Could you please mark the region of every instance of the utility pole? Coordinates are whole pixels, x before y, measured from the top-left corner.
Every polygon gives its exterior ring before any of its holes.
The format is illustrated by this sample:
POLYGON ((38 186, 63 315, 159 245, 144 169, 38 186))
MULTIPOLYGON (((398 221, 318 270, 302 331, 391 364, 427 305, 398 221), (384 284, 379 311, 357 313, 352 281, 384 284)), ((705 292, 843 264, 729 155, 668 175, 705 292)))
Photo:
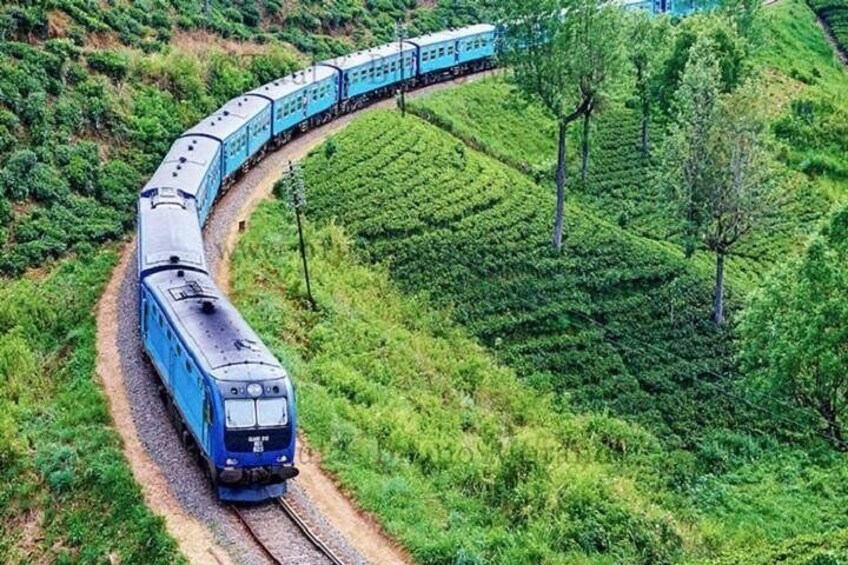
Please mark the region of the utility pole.
POLYGON ((311 291, 311 287, 302 221, 302 212, 306 205, 306 199, 305 195, 306 189, 303 173, 300 164, 289 161, 289 170, 275 187, 278 198, 282 198, 286 204, 294 209, 298 229, 299 245, 306 285, 308 301, 312 310, 317 310, 317 306, 311 291))
POLYGON ((405 59, 403 53, 403 42, 405 38, 405 27, 399 18, 396 23, 396 36, 398 43, 400 58, 400 86, 399 90, 400 98, 400 108, 402 117, 405 117, 406 112, 404 84, 405 66, 405 59))

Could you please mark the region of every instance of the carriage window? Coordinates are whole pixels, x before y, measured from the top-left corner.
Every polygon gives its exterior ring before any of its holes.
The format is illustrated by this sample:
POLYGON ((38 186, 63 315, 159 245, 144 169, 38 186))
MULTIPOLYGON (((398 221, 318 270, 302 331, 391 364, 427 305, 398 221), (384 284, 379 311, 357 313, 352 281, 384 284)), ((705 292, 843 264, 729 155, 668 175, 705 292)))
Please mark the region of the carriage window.
POLYGON ((225 401, 226 424, 228 428, 247 428, 256 426, 256 414, 253 400, 237 400, 234 399, 225 401))
POLYGON ((192 374, 192 366, 190 361, 188 360, 187 359, 185 364, 186 370, 186 372, 190 374, 191 372, 192 374))
POLYGON ((257 400, 257 414, 258 425, 263 427, 282 426, 287 425, 287 414, 286 399, 282 398, 273 398, 271 399, 261 399, 257 400))
POLYGON ((444 47, 440 47, 438 52, 439 56, 440 57, 444 56, 445 52, 445 48, 444 47))
POLYGON ((449 46, 448 48, 447 46, 447 53, 448 55, 452 55, 454 51, 454 50, 453 46, 449 46))
POLYGON ((428 61, 429 59, 429 54, 430 53, 426 52, 422 54, 422 61, 428 61))

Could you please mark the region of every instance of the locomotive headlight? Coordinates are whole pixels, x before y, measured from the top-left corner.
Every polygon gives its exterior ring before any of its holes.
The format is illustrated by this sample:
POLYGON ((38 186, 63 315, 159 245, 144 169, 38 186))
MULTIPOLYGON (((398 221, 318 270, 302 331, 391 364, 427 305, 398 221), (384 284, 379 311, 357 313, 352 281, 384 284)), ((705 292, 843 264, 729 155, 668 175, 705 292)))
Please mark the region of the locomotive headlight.
POLYGON ((287 457, 286 455, 282 455, 277 458, 277 462, 283 463, 287 461, 287 457))
POLYGON ((254 383, 247 385, 247 391, 250 396, 255 398, 261 396, 263 391, 263 387, 260 384, 254 383))
POLYGON ((237 459, 229 458, 227 458, 226 461, 226 465, 231 466, 239 465, 237 464, 239 463, 237 459))

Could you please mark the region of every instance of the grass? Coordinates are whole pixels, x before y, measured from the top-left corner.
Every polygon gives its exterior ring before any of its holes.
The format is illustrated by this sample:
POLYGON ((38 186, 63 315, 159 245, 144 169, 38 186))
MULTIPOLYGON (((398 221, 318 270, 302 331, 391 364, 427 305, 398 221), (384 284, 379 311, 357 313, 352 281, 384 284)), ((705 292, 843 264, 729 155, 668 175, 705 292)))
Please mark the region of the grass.
POLYGON ((709 264, 687 263, 675 246, 633 234, 574 202, 568 207, 566 244, 561 256, 551 252, 548 238, 553 195, 517 171, 465 147, 461 142, 414 117, 402 121, 394 112, 379 112, 363 119, 333 142, 338 152, 317 152, 306 164, 312 209, 320 219, 335 218, 351 232, 372 261, 388 261, 393 277, 408 291, 430 293, 437 304, 453 309, 456 319, 537 387, 563 393, 574 405, 626 414, 683 443, 692 442, 691 431, 711 422, 736 418, 719 403, 681 414, 679 394, 689 395, 693 403, 714 398, 715 376, 724 370, 728 352, 721 350, 725 341, 710 325, 703 305, 711 293, 709 264), (661 347, 658 351, 645 342, 645 336, 661 347))
POLYGON ((275 200, 259 207, 234 255, 234 299, 242 311, 292 373, 297 387, 300 425, 322 455, 323 465, 422 563, 562 563, 681 562, 772 563, 778 558, 800 563, 808 555, 842 555, 848 520, 842 504, 848 490, 842 458, 826 449, 793 449, 779 443, 715 430, 701 440, 697 454, 670 448, 646 428, 605 414, 564 410, 555 396, 522 385, 520 375, 496 359, 498 352, 485 351, 453 319, 451 313, 437 308, 423 295, 402 293, 384 266, 363 264, 356 245, 336 223, 307 224, 307 243, 318 313, 308 309, 291 213, 275 200))
POLYGON ((52 265, 42 274, 0 282, 0 553, 6 562, 73 562, 170 563, 182 561, 174 543, 165 532, 163 521, 149 512, 121 451, 120 440, 112 427, 106 400, 95 376, 96 332, 93 308, 117 259, 114 251, 106 250, 52 265))
POLYGON ((640 427, 603 415, 579 415, 555 411, 552 397, 523 386, 515 373, 496 362, 444 314, 430 307, 425 297, 407 298, 390 282, 387 270, 358 264, 349 239, 333 224, 308 232, 310 265, 319 312, 304 308, 302 279, 291 215, 278 202, 260 206, 234 257, 235 302, 296 376, 300 422, 313 445, 322 452, 324 465, 423 563, 477 563, 578 562, 589 557, 605 562, 666 562, 679 556, 687 529, 651 500, 651 493, 635 483, 640 459, 657 451, 657 440, 640 427))

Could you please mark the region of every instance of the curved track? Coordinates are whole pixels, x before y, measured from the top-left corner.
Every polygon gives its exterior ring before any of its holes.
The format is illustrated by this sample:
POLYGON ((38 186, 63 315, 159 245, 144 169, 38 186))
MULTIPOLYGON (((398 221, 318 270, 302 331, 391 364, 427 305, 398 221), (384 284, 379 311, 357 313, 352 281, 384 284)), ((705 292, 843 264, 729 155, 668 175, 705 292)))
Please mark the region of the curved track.
MULTIPOLYGON (((200 468, 182 446, 157 393, 155 375, 141 352, 137 315, 136 240, 126 244, 97 312, 98 336, 97 371, 109 398, 112 415, 124 442, 124 451, 149 506, 165 519, 167 528, 189 560, 196 563, 273 563, 257 543, 251 541, 241 520, 226 506, 218 503, 200 468)), ((392 542, 370 516, 360 510, 320 468, 320 463, 300 437, 299 464, 302 474, 291 486, 289 495, 298 507, 298 514, 312 524, 311 528, 346 563, 409 563, 412 559, 392 542)), ((297 161, 351 121, 366 108, 308 132, 268 156, 228 190, 215 207, 203 234, 213 277, 225 293, 229 290, 229 258, 237 240, 239 222, 246 221, 257 204, 267 197, 288 161, 297 161)), ((278 506, 265 505, 245 510, 252 514, 268 513, 261 521, 268 537, 283 541, 286 551, 275 553, 289 563, 331 563, 290 519, 282 519, 278 506)), ((410 98, 489 75, 492 71, 424 88, 409 94, 410 98)), ((394 107, 393 99, 374 104, 369 108, 394 107)))

